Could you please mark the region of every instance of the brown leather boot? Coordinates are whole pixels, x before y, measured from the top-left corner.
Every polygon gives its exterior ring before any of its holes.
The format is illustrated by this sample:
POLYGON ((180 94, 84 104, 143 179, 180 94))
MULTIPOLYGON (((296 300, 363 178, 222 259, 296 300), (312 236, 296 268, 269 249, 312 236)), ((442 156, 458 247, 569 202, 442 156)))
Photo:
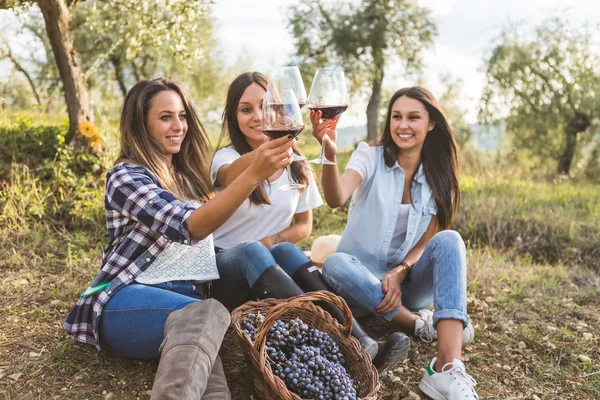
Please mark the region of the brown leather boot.
MULTIPOLYGON (((230 315, 226 308, 220 303, 213 299, 208 299, 193 303, 180 310, 174 311, 168 318, 165 325, 165 337, 161 345, 161 358, 155 378, 151 396, 151 400, 202 400, 210 380, 221 343, 230 322, 230 315)), ((213 397, 211 399, 227 399, 230 397, 213 397)))

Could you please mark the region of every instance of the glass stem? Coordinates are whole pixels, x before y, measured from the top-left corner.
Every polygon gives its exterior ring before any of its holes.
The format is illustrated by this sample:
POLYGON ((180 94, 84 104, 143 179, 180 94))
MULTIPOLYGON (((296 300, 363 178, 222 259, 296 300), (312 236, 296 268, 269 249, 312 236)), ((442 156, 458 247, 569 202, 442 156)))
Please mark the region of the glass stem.
POLYGON ((326 159, 324 153, 325 139, 323 139, 321 143, 321 153, 320 157, 322 160, 326 159))

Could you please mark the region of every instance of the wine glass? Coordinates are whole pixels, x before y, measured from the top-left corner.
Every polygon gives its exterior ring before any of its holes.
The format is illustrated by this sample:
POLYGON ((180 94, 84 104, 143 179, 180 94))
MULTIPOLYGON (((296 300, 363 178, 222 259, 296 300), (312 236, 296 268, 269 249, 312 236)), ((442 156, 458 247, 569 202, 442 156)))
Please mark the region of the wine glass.
MULTIPOLYGON (((269 72, 267 91, 271 92, 276 102, 280 102, 282 91, 286 89, 292 89, 296 95, 300 109, 301 109, 306 105, 307 97, 305 88, 298 66, 286 66, 273 69, 269 72)), ((293 152, 293 161, 299 161, 306 160, 306 158, 293 152)))
MULTIPOLYGON (((318 68, 313 80, 307 101, 309 110, 322 112, 322 119, 329 119, 340 116, 348 107, 348 96, 346 86, 344 73, 342 69, 338 67, 318 68)), ((319 164, 335 165, 335 163, 326 159, 324 155, 324 144, 322 141, 320 155, 315 159, 308 162, 319 164)))
MULTIPOLYGON (((261 128, 264 134, 274 139, 290 135, 295 138, 305 127, 298 101, 292 89, 284 89, 279 92, 280 96, 276 99, 272 92, 267 91, 264 96, 262 110, 262 123, 261 128)), ((280 191, 287 191, 300 189, 307 186, 296 182, 292 179, 290 164, 287 167, 288 182, 275 190, 280 191)))
POLYGON ((281 67, 271 70, 269 74, 267 91, 270 91, 274 96, 276 100, 284 89, 292 89, 297 97, 298 103, 301 109, 306 105, 307 99, 306 91, 304 85, 298 66, 284 66, 286 67, 281 67))

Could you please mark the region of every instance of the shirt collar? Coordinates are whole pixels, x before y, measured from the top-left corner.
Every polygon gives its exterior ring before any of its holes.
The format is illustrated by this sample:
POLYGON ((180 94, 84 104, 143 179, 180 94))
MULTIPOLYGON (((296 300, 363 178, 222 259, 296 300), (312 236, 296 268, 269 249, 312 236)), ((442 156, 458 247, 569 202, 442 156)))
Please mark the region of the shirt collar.
MULTIPOLYGON (((415 176, 414 181, 415 179, 418 183, 423 184, 427 183, 427 182, 424 171, 423 165, 424 164, 420 163, 415 176)), ((395 161, 391 168, 392 169, 400 168, 400 167, 397 161, 395 161)))
POLYGON ((416 181, 422 184, 427 183, 427 182, 424 171, 423 164, 421 163, 418 168, 415 178, 416 181))

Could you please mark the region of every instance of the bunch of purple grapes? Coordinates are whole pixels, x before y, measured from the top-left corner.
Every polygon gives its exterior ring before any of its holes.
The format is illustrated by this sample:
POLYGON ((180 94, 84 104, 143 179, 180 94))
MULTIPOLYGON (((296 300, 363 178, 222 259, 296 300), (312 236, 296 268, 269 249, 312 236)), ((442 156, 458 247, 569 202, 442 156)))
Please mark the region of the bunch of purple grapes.
MULTIPOLYGON (((322 400, 357 400, 356 383, 344 368, 345 360, 338 345, 327 333, 311 328, 300 319, 296 318, 288 322, 277 320, 268 333, 265 348, 272 363, 273 372, 284 381, 289 389, 303 398, 308 398, 322 400)), ((254 342, 257 329, 264 320, 264 316, 249 313, 242 321, 243 330, 254 342)))

